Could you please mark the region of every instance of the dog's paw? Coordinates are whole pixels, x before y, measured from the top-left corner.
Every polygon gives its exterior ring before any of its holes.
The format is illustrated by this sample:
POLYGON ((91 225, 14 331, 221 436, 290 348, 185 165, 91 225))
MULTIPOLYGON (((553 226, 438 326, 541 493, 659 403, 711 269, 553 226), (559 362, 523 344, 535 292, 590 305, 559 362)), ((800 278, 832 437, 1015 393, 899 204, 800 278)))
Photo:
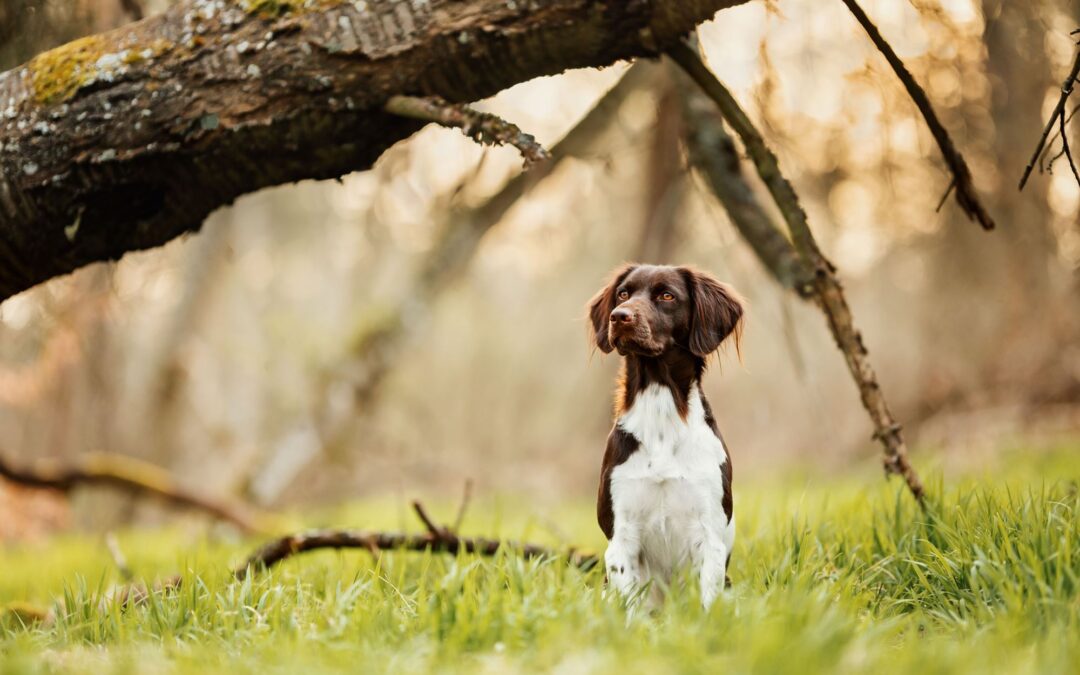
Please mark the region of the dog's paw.
POLYGON ((609 584, 615 588, 623 597, 629 597, 637 591, 644 581, 637 552, 617 540, 613 540, 605 553, 605 567, 609 584))

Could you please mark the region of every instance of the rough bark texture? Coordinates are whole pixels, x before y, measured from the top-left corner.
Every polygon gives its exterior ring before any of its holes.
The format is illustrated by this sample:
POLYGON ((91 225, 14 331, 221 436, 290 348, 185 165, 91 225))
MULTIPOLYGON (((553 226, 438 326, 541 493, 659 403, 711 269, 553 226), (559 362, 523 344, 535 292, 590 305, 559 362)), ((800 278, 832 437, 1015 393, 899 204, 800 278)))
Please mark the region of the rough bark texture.
POLYGON ((575 67, 599 67, 625 58, 658 54, 719 10, 748 0, 640 0, 616 3, 586 0, 180 0, 165 13, 114 31, 63 45, 0 77, 0 300, 40 282, 96 261, 117 259, 127 251, 151 248, 198 227, 210 212, 241 195, 265 187, 308 178, 325 179, 368 168, 386 148, 417 130, 422 123, 383 112, 384 103, 394 95, 437 96, 456 102, 481 99, 517 82, 575 67))

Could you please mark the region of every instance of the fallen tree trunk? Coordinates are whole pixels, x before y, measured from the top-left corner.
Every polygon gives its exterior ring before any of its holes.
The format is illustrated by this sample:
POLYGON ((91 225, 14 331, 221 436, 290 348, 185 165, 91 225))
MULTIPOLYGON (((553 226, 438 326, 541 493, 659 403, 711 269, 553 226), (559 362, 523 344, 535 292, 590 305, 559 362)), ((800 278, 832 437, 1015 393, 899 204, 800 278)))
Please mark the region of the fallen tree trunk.
POLYGON ((0 299, 92 262, 117 259, 126 252, 154 247, 199 227, 209 212, 259 188, 310 178, 325 179, 368 168, 385 149, 415 132, 423 122, 385 112, 384 106, 394 95, 437 96, 456 102, 482 99, 518 82, 572 68, 604 66, 625 58, 660 54, 696 25, 723 9, 749 0, 660 0, 613 3, 591 0, 508 2, 504 0, 181 0, 162 14, 102 35, 87 37, 38 56, 25 66, 0 75, 0 299))

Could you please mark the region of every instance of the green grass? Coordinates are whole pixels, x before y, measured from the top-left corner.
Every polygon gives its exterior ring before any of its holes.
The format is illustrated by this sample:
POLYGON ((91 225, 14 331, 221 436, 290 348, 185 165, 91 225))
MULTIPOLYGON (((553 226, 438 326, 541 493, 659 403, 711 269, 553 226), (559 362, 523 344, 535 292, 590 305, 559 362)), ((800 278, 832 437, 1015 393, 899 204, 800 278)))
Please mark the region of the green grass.
MULTIPOLYGON (((1080 461, 1075 450, 1054 462, 1053 477, 1008 473, 930 486, 937 500, 924 515, 895 484, 878 480, 792 483, 745 487, 736 494, 739 535, 731 572, 735 587, 705 615, 692 588, 676 587, 660 612, 628 616, 618 602, 604 595, 601 572, 582 573, 558 560, 524 561, 510 554, 491 559, 404 553, 387 553, 377 562, 364 552, 318 553, 295 558, 270 573, 235 583, 227 572, 253 542, 223 542, 177 532, 129 532, 119 538, 133 568, 149 579, 183 571, 184 587, 127 610, 105 593, 118 579, 100 538, 79 535, 0 551, 0 602, 29 601, 54 605, 57 619, 50 625, 23 626, 10 611, 0 630, 0 672, 419 672, 743 672, 1067 673, 1080 665, 1080 461)), ((551 511, 516 500, 497 499, 474 504, 468 531, 552 541, 541 522, 552 520, 576 542, 602 546, 586 502, 551 511)), ((403 517, 399 503, 368 503, 321 515, 322 522, 397 527, 403 517)))

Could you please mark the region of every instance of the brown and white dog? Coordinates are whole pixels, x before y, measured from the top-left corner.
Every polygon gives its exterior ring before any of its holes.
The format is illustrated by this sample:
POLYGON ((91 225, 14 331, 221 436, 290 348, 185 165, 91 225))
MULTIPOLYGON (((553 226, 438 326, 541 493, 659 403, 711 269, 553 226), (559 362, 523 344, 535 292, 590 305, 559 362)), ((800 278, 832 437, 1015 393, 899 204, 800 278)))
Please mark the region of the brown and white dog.
POLYGON ((631 597, 651 582, 656 595, 687 563, 699 581, 704 607, 709 608, 725 585, 727 567, 734 538, 731 460, 700 384, 707 358, 733 333, 737 344, 741 332, 742 302, 729 287, 707 274, 691 268, 631 264, 617 270, 610 284, 596 294, 588 306, 597 347, 607 354, 616 349, 624 358, 623 371, 617 394, 616 419, 608 439, 601 471, 597 510, 599 524, 609 541, 604 560, 609 581, 624 597, 631 597))

